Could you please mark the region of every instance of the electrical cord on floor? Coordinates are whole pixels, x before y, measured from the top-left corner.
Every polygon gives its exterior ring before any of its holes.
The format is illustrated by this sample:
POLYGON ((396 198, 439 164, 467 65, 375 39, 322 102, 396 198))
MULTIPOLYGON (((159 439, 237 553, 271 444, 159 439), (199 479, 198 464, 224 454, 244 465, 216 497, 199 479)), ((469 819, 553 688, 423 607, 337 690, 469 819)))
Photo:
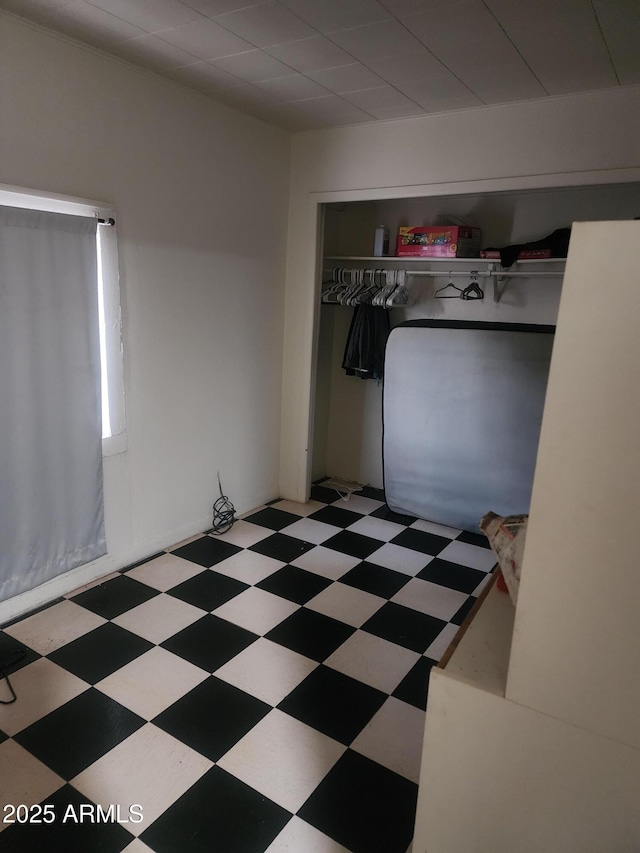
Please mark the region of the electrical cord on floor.
POLYGON ((235 509, 229 498, 223 492, 221 484, 219 472, 217 474, 220 496, 215 502, 213 506, 213 533, 219 535, 229 531, 235 522, 235 509))
POLYGON ((328 479, 320 484, 325 488, 333 489, 339 496, 342 500, 347 501, 350 499, 351 495, 362 490, 362 486, 359 484, 350 484, 346 482, 332 479, 328 479))
POLYGON ((0 704, 5 705, 13 704, 17 700, 17 696, 8 676, 7 669, 24 658, 26 654, 26 649, 24 649, 19 652, 17 652, 13 659, 9 662, 5 661, 0 664, 0 680, 6 680, 12 698, 9 700, 0 700, 0 704))
POLYGON ((0 700, 0 704, 4 705, 8 705, 13 703, 16 701, 17 697, 15 692, 4 667, 0 664, 0 677, 5 679, 10 692, 13 698, 9 700, 0 700))

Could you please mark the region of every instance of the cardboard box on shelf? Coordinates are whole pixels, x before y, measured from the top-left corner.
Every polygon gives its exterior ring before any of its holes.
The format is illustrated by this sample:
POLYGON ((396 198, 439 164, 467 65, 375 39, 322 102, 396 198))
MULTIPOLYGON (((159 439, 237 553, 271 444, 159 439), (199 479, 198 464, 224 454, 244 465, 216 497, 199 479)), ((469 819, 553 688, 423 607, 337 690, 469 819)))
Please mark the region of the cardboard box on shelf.
POLYGON ((511 599, 515 605, 517 600, 528 519, 528 515, 515 515, 503 517, 489 511, 482 519, 480 523, 480 528, 488 538, 490 545, 495 554, 511 599))
POLYGON ((479 256, 480 244, 480 229, 469 226, 442 225, 443 226, 399 227, 395 254, 400 257, 451 258, 473 258, 479 256))

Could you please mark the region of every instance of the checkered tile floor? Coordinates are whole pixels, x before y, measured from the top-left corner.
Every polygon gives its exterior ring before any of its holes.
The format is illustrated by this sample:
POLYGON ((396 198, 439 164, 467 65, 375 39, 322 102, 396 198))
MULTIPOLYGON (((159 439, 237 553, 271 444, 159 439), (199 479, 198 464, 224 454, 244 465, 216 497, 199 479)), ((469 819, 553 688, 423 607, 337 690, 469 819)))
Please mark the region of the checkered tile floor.
MULTIPOLYGON (((103 853, 155 851, 159 853, 407 853, 412 837, 429 671, 445 650, 491 572, 495 560, 482 537, 389 512, 378 490, 367 489, 346 501, 319 485, 306 505, 281 500, 248 514, 223 536, 202 535, 70 595, 0 631, 2 652, 26 645, 28 654, 12 671, 18 702, 0 708, 0 804, 46 804, 53 822, 0 824, 2 853, 43 849, 103 853), (93 804, 120 806, 120 822, 94 823, 88 818, 93 804), (142 805, 143 821, 124 823, 132 804, 142 805), (75 820, 84 804, 84 822, 75 820)), ((5 683, 0 683, 0 698, 9 698, 5 683)))

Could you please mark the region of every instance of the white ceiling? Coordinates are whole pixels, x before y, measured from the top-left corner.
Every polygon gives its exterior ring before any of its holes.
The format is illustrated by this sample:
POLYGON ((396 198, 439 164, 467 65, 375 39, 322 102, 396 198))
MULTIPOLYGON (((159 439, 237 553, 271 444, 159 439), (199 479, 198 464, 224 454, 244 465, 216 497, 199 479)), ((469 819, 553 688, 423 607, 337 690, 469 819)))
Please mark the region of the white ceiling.
POLYGON ((640 82, 640 0, 0 0, 1 8, 151 70, 270 122, 294 129, 356 124, 633 84, 640 82))

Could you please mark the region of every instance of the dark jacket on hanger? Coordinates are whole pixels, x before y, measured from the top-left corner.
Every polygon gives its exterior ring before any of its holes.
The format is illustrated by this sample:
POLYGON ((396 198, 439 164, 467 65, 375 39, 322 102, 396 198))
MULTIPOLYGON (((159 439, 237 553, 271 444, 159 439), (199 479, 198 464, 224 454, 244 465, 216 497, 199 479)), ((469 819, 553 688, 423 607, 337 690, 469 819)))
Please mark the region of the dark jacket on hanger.
POLYGON ((355 307, 347 339, 342 366, 349 376, 358 376, 363 379, 372 379, 381 380, 383 375, 385 347, 390 330, 389 312, 383 308, 365 304, 360 304, 355 307))

